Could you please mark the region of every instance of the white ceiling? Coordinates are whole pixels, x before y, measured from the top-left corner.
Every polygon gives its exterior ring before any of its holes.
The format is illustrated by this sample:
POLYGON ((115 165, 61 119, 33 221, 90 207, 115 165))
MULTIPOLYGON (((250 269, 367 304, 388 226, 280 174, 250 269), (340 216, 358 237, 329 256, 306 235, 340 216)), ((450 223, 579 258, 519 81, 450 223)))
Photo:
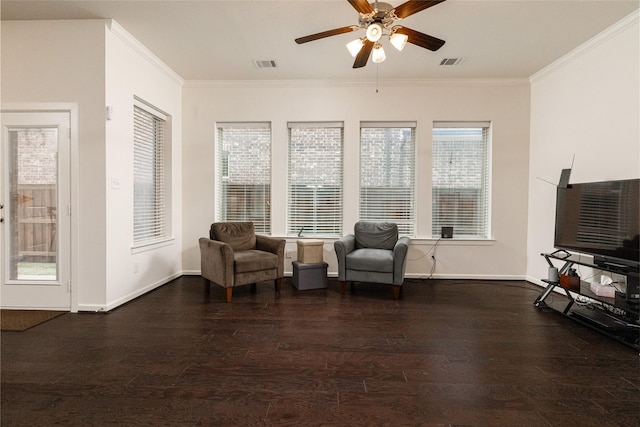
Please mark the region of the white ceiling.
MULTIPOLYGON (((362 34, 348 33, 299 45, 294 42, 295 38, 335 28, 357 24, 359 15, 346 0, 211 0, 115 1, 1 0, 1 20, 112 18, 154 53, 185 80, 373 79, 527 78, 639 8, 640 0, 561 1, 539 0, 449 0, 402 20, 402 25, 445 40, 446 44, 435 53, 410 44, 400 53, 387 42, 384 45, 388 60, 378 65, 369 62, 365 68, 352 69, 353 60, 344 45, 362 34), (276 69, 256 69, 253 60, 276 60, 276 69), (465 57, 459 66, 439 66, 442 58, 465 57)), ((395 7, 405 0, 386 0, 395 7)))

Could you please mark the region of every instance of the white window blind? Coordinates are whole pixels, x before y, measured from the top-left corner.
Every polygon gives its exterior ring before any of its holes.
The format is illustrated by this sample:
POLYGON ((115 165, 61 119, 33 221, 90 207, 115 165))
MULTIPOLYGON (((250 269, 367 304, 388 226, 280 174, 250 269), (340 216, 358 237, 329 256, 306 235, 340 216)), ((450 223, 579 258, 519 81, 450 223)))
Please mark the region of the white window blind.
POLYGON ((165 116, 141 103, 136 102, 134 106, 134 169, 133 173, 134 187, 134 211, 133 240, 135 245, 150 243, 167 237, 168 232, 165 202, 165 182, 164 175, 165 153, 164 146, 165 116))
POLYGON ((454 238, 489 238, 489 208, 490 122, 435 122, 433 130, 432 195, 432 236, 440 236, 442 226, 453 227, 454 238))
POLYGON ((370 221, 385 221, 397 223, 400 235, 415 236, 415 123, 361 123, 360 142, 360 219, 370 221))
POLYGON ((343 123, 289 123, 288 205, 288 222, 287 229, 289 234, 298 234, 302 228, 304 235, 342 236, 342 223, 343 147, 343 123))
POLYGON ((263 234, 270 234, 271 230, 270 208, 271 154, 271 129, 269 123, 217 123, 216 206, 216 218, 220 221, 250 221, 254 223, 255 232, 263 234))

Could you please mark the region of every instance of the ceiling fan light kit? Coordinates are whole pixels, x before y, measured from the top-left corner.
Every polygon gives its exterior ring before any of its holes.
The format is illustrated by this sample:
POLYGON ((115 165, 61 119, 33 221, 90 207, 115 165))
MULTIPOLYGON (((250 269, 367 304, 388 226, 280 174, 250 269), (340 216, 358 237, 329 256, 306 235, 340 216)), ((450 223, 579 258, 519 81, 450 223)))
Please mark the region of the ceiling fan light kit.
POLYGON ((368 26, 366 32, 366 36, 368 40, 372 42, 376 42, 381 38, 383 34, 383 30, 381 26, 377 23, 373 23, 368 26))
POLYGON ((346 46, 349 52, 355 60, 352 68, 360 68, 365 66, 370 55, 374 63, 379 63, 385 60, 386 56, 380 40, 384 35, 388 36, 390 42, 398 51, 402 51, 408 42, 434 52, 444 45, 445 41, 423 33, 398 25, 394 25, 395 22, 443 2, 444 0, 409 0, 396 7, 384 2, 376 2, 370 4, 367 0, 348 0, 351 6, 360 14, 359 25, 346 26, 294 39, 296 43, 300 44, 332 36, 365 29, 365 36, 349 42, 346 46))
POLYGON ((390 43, 399 51, 402 51, 406 45, 408 40, 408 36, 404 34, 400 34, 395 32, 389 36, 390 43))
POLYGON ((355 58, 356 56, 360 51, 364 45, 364 41, 361 39, 355 39, 347 44, 346 46, 351 56, 355 58))
POLYGON ((378 63, 383 62, 386 58, 386 56, 383 48, 381 44, 379 43, 375 43, 372 54, 372 60, 374 63, 378 63))

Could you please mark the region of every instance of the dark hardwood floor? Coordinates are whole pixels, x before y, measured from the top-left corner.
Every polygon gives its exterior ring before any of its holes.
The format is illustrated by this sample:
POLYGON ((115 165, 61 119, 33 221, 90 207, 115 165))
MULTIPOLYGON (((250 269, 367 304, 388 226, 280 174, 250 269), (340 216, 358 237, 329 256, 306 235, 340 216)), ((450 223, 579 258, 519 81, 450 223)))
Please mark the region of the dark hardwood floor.
POLYGON ((233 303, 225 303, 222 289, 213 285, 210 300, 205 299, 201 278, 187 275, 107 314, 69 313, 24 332, 3 332, 1 339, 1 425, 6 426, 138 426, 327 425, 343 426, 402 425, 431 426, 640 426, 640 357, 636 351, 559 315, 532 305, 541 289, 525 282, 458 281, 452 280, 406 281, 400 301, 393 301, 391 287, 361 284, 341 298, 336 280, 329 280, 329 289, 298 291, 286 280, 279 296, 274 295, 273 284, 259 284, 254 295, 248 286, 234 290, 233 303))

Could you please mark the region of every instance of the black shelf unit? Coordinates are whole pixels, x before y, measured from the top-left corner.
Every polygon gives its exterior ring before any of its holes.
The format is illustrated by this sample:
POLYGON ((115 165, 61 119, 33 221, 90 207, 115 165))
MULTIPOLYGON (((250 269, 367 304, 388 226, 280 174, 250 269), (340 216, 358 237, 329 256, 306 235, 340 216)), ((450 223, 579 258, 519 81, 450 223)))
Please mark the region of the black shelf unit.
POLYGON ((640 320, 639 299, 637 298, 639 274, 637 270, 623 266, 599 265, 584 260, 579 256, 563 251, 558 251, 548 254, 542 253, 550 267, 555 267, 554 262, 563 264, 559 269, 559 274, 563 274, 575 265, 581 265, 597 270, 627 276, 627 293, 616 292, 615 298, 599 296, 592 292, 589 283, 581 280, 579 289, 571 289, 561 286, 559 282, 543 279, 547 286, 535 300, 534 305, 540 308, 550 308, 582 324, 635 349, 640 351, 640 320), (546 300, 557 287, 564 298, 546 300))

